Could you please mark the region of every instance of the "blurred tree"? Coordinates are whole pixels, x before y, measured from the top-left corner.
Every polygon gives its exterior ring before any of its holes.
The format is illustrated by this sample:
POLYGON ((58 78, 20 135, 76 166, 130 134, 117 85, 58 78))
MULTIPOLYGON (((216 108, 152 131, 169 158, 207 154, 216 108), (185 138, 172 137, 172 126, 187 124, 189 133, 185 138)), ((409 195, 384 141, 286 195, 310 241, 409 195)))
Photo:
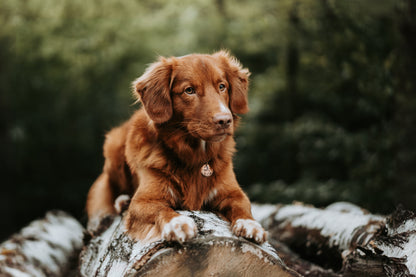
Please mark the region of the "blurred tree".
POLYGON ((416 63, 416 2, 409 0, 400 1, 397 10, 397 26, 400 37, 396 51, 397 56, 394 73, 394 84, 396 88, 396 99, 397 107, 394 120, 395 132, 398 138, 396 159, 397 161, 396 182, 401 201, 406 205, 415 209, 416 205, 416 144, 416 63))
POLYGON ((396 131, 393 122, 396 107, 393 68, 396 57, 397 33, 394 1, 380 1, 375 10, 372 3, 365 1, 288 1, 292 3, 278 7, 286 22, 285 51, 281 51, 279 61, 270 72, 269 78, 286 78, 274 87, 268 87, 275 92, 269 94, 263 108, 256 110, 242 134, 243 140, 247 140, 237 160, 238 175, 244 184, 260 183, 248 189, 254 199, 260 201, 291 201, 295 199, 322 205, 339 200, 348 200, 378 211, 390 211, 398 201, 398 191, 394 188, 396 131), (268 189, 274 189, 280 193, 269 194, 261 193, 268 189), (311 187, 317 192, 311 194, 311 187))

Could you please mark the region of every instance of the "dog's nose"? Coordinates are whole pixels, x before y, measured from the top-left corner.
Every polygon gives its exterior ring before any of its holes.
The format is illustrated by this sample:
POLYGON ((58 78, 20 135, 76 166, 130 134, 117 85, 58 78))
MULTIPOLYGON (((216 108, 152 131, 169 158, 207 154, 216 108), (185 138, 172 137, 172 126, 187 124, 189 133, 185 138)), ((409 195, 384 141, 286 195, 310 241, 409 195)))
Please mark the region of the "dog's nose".
POLYGON ((216 126, 220 128, 227 129, 230 125, 232 122, 232 118, 231 114, 227 114, 221 113, 222 114, 217 114, 213 117, 213 121, 216 126))

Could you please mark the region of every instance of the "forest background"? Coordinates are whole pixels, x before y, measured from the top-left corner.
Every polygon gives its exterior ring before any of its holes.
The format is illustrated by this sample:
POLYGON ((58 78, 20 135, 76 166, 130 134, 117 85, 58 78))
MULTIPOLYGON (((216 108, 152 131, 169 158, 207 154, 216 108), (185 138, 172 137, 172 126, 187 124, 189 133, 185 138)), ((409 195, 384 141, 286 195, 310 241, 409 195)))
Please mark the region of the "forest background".
POLYGON ((289 203, 296 200, 322 207, 336 201, 349 201, 377 213, 390 213, 399 203, 410 209, 416 210, 416 5, 413 0, 263 0, 259 1, 237 0, 108 0, 104 1, 62 0, 1 0, 0 5, 0 214, 1 222, 0 239, 4 239, 30 221, 51 209, 63 209, 85 221, 84 206, 88 189, 101 170, 103 165, 102 148, 105 133, 128 118, 137 108, 131 94, 131 84, 157 56, 179 56, 195 52, 208 53, 227 48, 251 71, 250 112, 244 118, 237 136, 238 153, 235 157, 235 169, 239 182, 254 202, 289 203))

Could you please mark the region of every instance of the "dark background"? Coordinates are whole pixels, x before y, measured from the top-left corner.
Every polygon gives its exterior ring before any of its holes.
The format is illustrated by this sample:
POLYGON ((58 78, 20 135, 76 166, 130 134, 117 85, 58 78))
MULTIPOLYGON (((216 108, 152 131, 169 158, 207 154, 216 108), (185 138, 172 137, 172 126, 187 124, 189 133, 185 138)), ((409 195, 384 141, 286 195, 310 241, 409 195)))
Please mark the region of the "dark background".
POLYGON ((235 168, 239 181, 254 202, 289 203, 295 200, 323 206, 336 201, 350 201, 377 213, 390 213, 399 203, 410 209, 416 209, 416 56, 416 6, 413 0, 336 0, 264 0, 260 1, 236 0, 187 1, 133 0, 82 1, 78 0, 9 0, 0 2, 0 214, 1 221, 0 239, 4 239, 27 223, 51 209, 63 209, 85 221, 84 205, 88 189, 101 170, 103 164, 102 147, 105 133, 128 117, 138 107, 131 96, 131 82, 159 55, 174 56, 197 52, 211 53, 222 48, 228 49, 252 72, 250 96, 251 113, 244 117, 237 139, 239 153, 235 156, 235 168))

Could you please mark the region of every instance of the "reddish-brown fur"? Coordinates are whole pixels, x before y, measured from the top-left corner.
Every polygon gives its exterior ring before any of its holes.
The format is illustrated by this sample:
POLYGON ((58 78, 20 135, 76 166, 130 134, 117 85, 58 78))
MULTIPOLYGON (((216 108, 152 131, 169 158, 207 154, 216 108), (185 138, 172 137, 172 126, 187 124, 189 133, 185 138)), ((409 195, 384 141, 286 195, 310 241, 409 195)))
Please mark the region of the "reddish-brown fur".
MULTIPOLYGON (((232 158, 235 148, 233 136, 238 120, 237 114, 242 114, 248 111, 247 96, 249 71, 241 67, 240 63, 226 52, 221 51, 212 55, 194 54, 177 58, 162 58, 150 66, 142 76, 135 81, 134 90, 143 105, 128 121, 108 133, 104 147, 105 164, 103 171, 91 188, 88 196, 87 209, 89 218, 115 213, 114 204, 115 198, 121 194, 128 194, 132 197, 125 222, 129 234, 136 239, 148 238, 148 233, 152 230, 152 237, 159 237, 165 224, 179 214, 174 210, 207 210, 217 212, 230 222, 233 227, 237 219, 252 219, 249 200, 238 185, 233 169, 232 158), (212 176, 206 177, 201 174, 201 167, 208 162, 214 172, 212 176), (228 127, 224 120, 232 121, 228 127)), ((246 236, 243 230, 234 230, 238 235, 246 236)), ((259 241, 263 242, 266 238, 264 233, 259 241)), ((186 231, 187 226, 183 226, 182 230, 186 231)))

